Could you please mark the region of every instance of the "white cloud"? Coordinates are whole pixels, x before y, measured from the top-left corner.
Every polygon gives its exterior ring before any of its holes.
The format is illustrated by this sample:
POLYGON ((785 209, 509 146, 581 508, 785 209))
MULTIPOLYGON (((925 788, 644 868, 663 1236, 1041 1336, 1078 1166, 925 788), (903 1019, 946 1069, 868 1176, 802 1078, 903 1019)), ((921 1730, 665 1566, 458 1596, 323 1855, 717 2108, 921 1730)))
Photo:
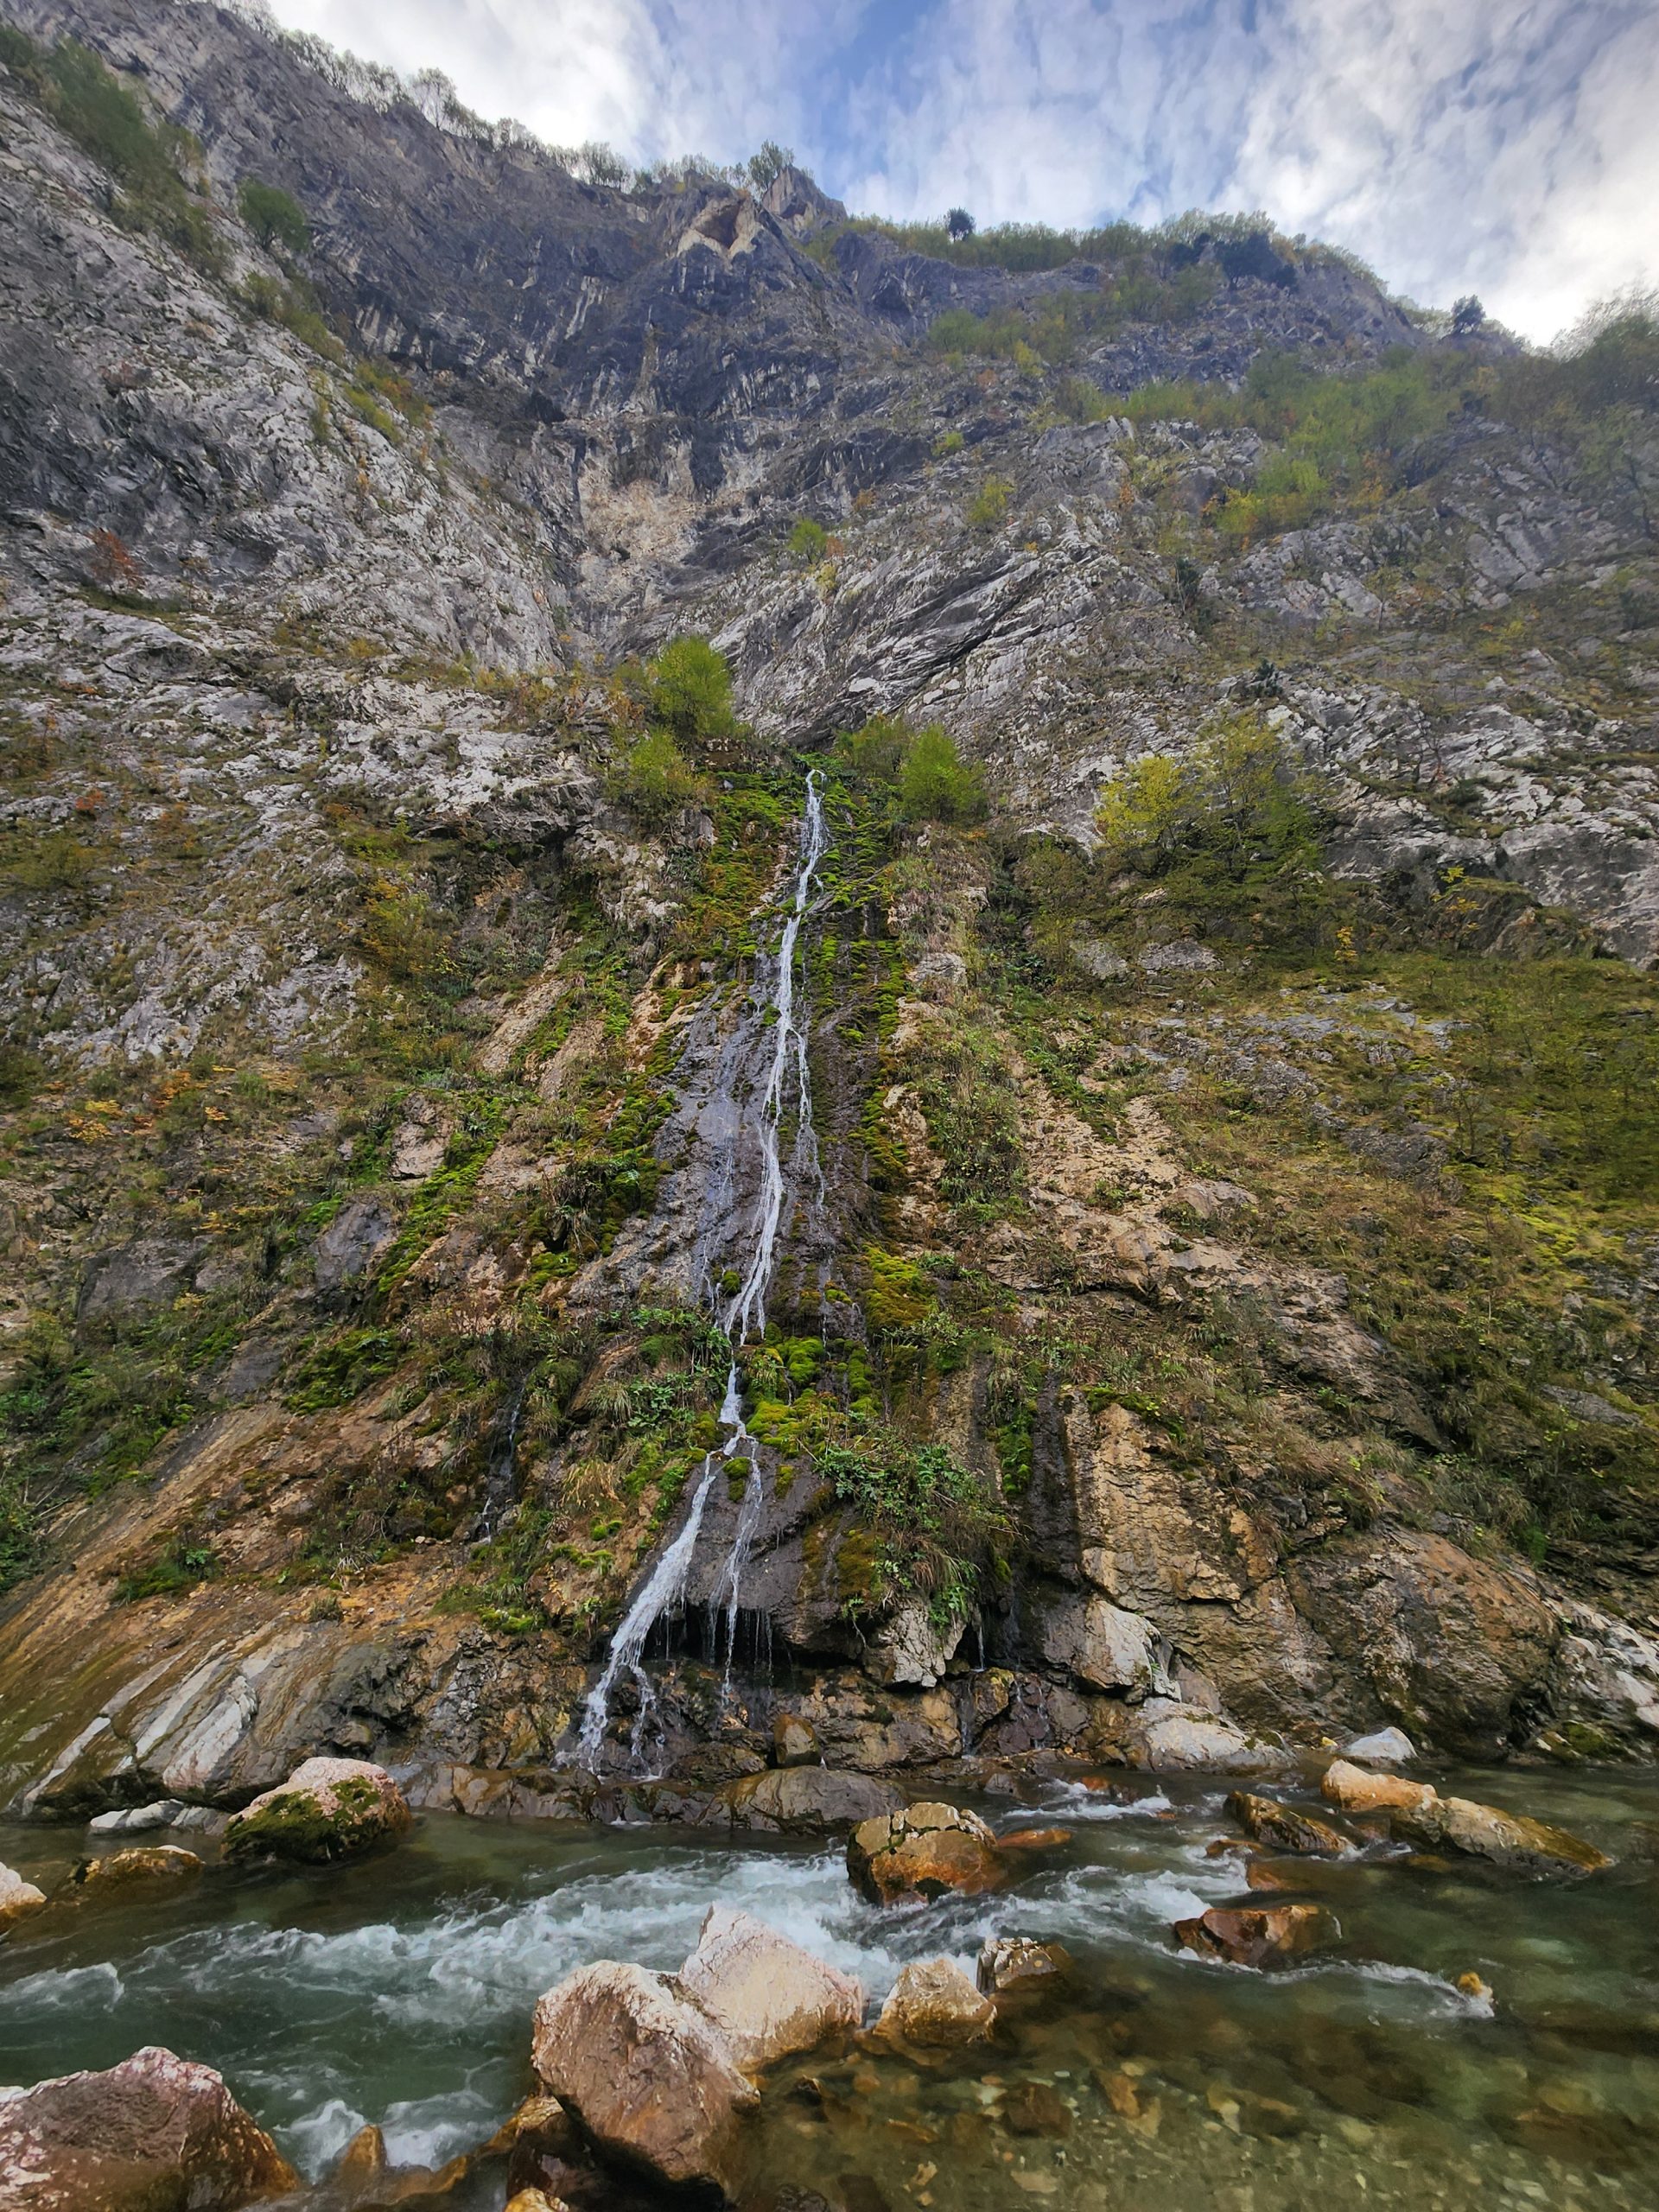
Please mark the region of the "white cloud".
POLYGON ((512 115, 556 142, 606 137, 638 159, 692 150, 736 157, 770 136, 792 143, 852 207, 906 217, 967 204, 981 219, 1086 224, 1121 213, 1147 221, 1194 206, 1266 208, 1281 226, 1357 250, 1396 288, 1430 301, 1478 290, 1491 310, 1535 338, 1549 338, 1594 297, 1636 279, 1656 257, 1652 211, 1659 196, 1659 22, 1651 0, 931 0, 906 15, 884 0, 274 0, 282 20, 405 70, 439 66, 480 112, 512 115))

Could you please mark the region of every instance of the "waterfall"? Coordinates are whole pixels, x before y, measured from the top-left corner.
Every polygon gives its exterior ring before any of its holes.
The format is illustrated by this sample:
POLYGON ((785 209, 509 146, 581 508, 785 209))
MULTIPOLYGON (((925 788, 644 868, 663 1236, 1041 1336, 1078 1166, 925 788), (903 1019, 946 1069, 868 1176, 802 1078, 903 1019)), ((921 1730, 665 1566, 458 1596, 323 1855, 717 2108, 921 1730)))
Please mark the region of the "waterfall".
POLYGON ((530 1370, 524 1371, 514 1386, 508 1401, 505 1421, 499 1427, 497 1449, 493 1452, 487 1473, 485 1497, 476 1529, 477 1541, 486 1541, 494 1537, 508 1507, 512 1503, 516 1484, 517 1438, 530 1379, 530 1370))
MULTIPOLYGON (((791 1177, 810 1172, 822 1201, 824 1183, 811 1112, 807 1016, 797 1008, 796 969, 797 943, 829 841, 823 814, 821 774, 808 772, 793 876, 777 953, 769 1001, 755 1000, 755 1018, 772 1017, 772 1046, 753 1121, 760 1150, 760 1184, 750 1230, 750 1257, 738 1288, 721 1313, 721 1327, 734 1350, 766 1328, 766 1302, 791 1177), (787 1176, 779 1141, 792 1087, 797 1124, 787 1176)), ((724 1442, 706 1457, 685 1522, 630 1606, 613 1639, 604 1669, 585 1706, 579 1741, 582 1762, 596 1772, 613 1687, 625 1668, 632 1676, 641 1700, 630 1748, 637 1764, 658 1700, 640 1660, 657 1621, 682 1606, 708 1497, 720 1467, 747 1446, 748 1477, 731 1545, 709 1605, 717 1622, 723 1605, 729 1688, 745 1572, 764 1511, 764 1489, 751 1438, 743 1422, 739 1367, 733 1357, 719 1415, 724 1442)))

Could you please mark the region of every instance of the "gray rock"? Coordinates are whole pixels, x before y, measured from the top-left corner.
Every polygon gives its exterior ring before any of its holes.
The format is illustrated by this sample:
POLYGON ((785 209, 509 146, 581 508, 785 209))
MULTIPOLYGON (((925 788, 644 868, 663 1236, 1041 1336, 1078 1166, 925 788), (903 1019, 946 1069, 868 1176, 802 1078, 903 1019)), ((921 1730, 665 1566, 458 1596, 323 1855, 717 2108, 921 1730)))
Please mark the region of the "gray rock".
POLYGON ((397 1238, 396 1218, 382 1200, 366 1194, 348 1199, 319 1236, 313 1249, 316 1285, 319 1291, 327 1295, 348 1287, 367 1273, 397 1238))
POLYGON ((1398 1727, 1390 1727, 1354 1738, 1343 1745, 1344 1757, 1373 1764, 1407 1764, 1415 1760, 1417 1754, 1410 1738, 1398 1727))
POLYGON ((137 1307, 171 1303, 189 1288, 197 1268, 210 1248, 206 1240, 179 1240, 151 1236, 99 1255, 87 1268, 77 1307, 77 1320, 83 1323, 137 1307))

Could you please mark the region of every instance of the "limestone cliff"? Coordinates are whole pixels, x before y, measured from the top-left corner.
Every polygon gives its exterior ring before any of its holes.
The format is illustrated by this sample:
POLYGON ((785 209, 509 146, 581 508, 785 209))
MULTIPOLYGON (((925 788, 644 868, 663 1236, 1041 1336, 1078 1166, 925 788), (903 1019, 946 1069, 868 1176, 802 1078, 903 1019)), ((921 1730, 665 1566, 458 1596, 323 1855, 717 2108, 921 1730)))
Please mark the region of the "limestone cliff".
MULTIPOLYGON (((928 1770, 1071 1749, 1100 1759, 1259 1758, 1391 1719, 1449 1754, 1649 1758, 1659 1726, 1654 1448, 1659 618, 1651 384, 1564 385, 1499 335, 1452 334, 1320 249, 1122 233, 1030 270, 918 252, 786 171, 761 195, 696 173, 624 190, 582 183, 543 151, 350 95, 288 43, 213 8, 6 0, 0 92, 0 866, 5 1454, 0 1481, 0 1786, 45 1812, 161 1794, 240 1802, 318 1751, 389 1758, 437 1801, 567 1802, 580 1712, 618 1622, 678 1534, 709 1461, 731 1347, 715 1325, 753 1220, 775 944, 808 767, 823 779, 830 845, 801 931, 810 1062, 782 1132, 791 1174, 764 1334, 737 1349, 747 1446, 715 1470, 675 1615, 648 1647, 669 1811, 730 1818, 788 1714, 834 1767, 928 1770), (289 237, 263 224, 249 182, 277 190, 289 237)), ((601 1767, 623 1770, 638 1687, 622 1695, 601 1767)))

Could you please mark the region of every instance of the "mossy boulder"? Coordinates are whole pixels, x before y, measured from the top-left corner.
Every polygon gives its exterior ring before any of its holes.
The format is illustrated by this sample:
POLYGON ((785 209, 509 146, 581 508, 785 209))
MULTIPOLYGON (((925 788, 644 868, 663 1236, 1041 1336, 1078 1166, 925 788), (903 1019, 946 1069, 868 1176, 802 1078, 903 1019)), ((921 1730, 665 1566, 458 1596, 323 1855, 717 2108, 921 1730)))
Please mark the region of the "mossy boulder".
POLYGON ((229 1822, 223 1840, 224 1856, 232 1861, 274 1859, 325 1864, 354 1856, 391 1841, 411 1827, 412 1815, 401 1790, 386 1770, 367 1761, 315 1758, 304 1763, 285 1783, 259 1796, 229 1822))

